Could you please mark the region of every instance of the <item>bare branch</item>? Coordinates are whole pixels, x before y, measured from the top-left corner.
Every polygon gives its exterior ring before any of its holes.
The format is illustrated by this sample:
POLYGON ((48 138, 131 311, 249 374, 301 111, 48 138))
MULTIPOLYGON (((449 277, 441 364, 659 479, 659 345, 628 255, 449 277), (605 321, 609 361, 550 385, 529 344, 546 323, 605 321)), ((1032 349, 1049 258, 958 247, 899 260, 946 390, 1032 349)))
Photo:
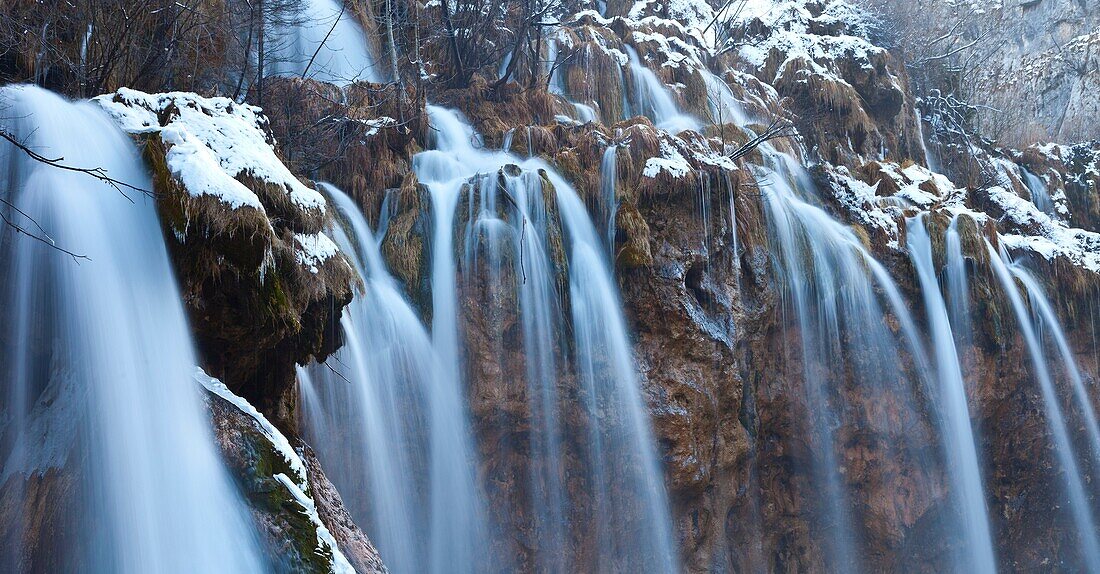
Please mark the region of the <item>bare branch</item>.
POLYGON ((793 124, 784 120, 774 119, 765 130, 745 143, 728 155, 731 160, 737 160, 747 155, 764 143, 773 139, 794 137, 798 134, 793 124))
POLYGON ((72 166, 63 163, 65 158, 48 158, 34 151, 5 130, 0 130, 0 138, 6 140, 33 159, 40 162, 62 170, 70 171, 89 175, 109 185, 133 203, 133 201, 123 190, 123 188, 135 191, 149 196, 153 195, 151 191, 144 189, 111 177, 107 174, 106 170, 100 167, 87 168, 72 166))

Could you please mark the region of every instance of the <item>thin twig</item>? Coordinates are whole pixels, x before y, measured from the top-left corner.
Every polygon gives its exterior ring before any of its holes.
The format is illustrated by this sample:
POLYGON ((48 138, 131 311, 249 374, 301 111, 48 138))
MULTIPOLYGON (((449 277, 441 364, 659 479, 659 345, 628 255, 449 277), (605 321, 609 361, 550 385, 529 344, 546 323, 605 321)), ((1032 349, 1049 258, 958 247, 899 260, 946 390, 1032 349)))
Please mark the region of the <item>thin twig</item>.
POLYGON ((13 230, 34 240, 42 243, 73 258, 78 264, 81 259, 90 260, 87 256, 75 253, 57 245, 55 241, 51 238, 33 218, 10 202, 0 197, 0 202, 7 206, 24 217, 34 225, 41 233, 41 235, 32 232, 10 219, 1 209, 0 212, 0 220, 13 230))
POLYGON ((124 192, 123 187, 150 196, 154 195, 150 191, 116 179, 109 176, 104 168, 99 167, 91 168, 83 168, 64 164, 64 157, 54 158, 48 158, 36 152, 6 131, 0 129, 0 138, 6 140, 35 160, 59 169, 90 175, 109 185, 133 203, 133 199, 124 192))

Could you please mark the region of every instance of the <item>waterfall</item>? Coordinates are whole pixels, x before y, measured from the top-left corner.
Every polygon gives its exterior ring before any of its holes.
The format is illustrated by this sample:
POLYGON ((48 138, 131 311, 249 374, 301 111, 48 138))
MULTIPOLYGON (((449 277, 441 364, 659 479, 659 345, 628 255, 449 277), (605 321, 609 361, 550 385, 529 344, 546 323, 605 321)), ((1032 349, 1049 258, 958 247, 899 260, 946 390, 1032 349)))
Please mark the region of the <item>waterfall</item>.
MULTIPOLYGON (((821 517, 812 526, 816 534, 826 541, 826 559, 829 570, 860 571, 863 559, 851 501, 837 454, 838 445, 835 431, 858 416, 869 415, 845 408, 839 375, 850 371, 852 384, 862 389, 865 396, 874 397, 900 391, 883 385, 882 381, 904 381, 909 378, 902 370, 901 350, 894 334, 882 322, 884 311, 874 286, 883 290, 888 308, 901 323, 901 330, 919 372, 924 372, 924 355, 912 319, 888 272, 873 258, 850 228, 838 222, 814 204, 816 191, 809 174, 795 159, 766 145, 760 148, 768 165, 756 167, 759 179, 771 185, 762 192, 772 256, 795 314, 800 335, 808 431, 813 445, 811 467, 813 482, 808 496, 822 507, 821 517)), ((894 420, 874 418, 860 422, 892 440, 891 448, 904 448, 917 441, 918 424, 913 404, 903 404, 901 429, 894 420)), ((898 397, 912 403, 914 389, 902 388, 898 397)))
POLYGON ((288 17, 288 21, 275 23, 270 33, 273 44, 268 70, 271 75, 304 76, 315 80, 343 85, 359 81, 379 82, 384 80, 385 74, 372 52, 371 43, 351 12, 341 0, 304 0, 300 9, 288 17))
POLYGON ((718 125, 727 124, 746 125, 749 121, 741 103, 733 94, 729 86, 724 80, 705 68, 700 68, 700 72, 707 90, 708 100, 708 105, 711 115, 711 123, 718 125))
POLYGON ((736 187, 732 182, 728 173, 723 173, 722 180, 726 188, 728 199, 728 213, 730 225, 730 241, 734 276, 736 277, 738 289, 740 292, 741 284, 741 275, 739 263, 740 253, 737 218, 736 203, 736 187))
POLYGON ((1055 452, 1061 467, 1071 514, 1079 537, 1081 558, 1088 571, 1100 571, 1100 547, 1097 540, 1097 532, 1086 489, 1078 465, 1064 415, 1037 329, 1031 318, 1024 300, 1017 288, 1014 277, 1020 277, 1020 273, 1013 273, 1007 254, 999 253, 987 240, 987 249, 994 273, 1013 308, 1020 330, 1027 345, 1032 367, 1042 395, 1049 427, 1053 436, 1055 452))
POLYGON ((437 137, 435 147, 414 157, 414 169, 431 194, 434 225, 432 247, 433 337, 446 365, 455 365, 454 377, 461 377, 463 339, 458 318, 465 312, 457 306, 457 293, 477 294, 479 285, 498 296, 479 308, 499 307, 513 289, 523 337, 524 370, 531 413, 529 511, 514 510, 508 516, 531 516, 538 539, 536 559, 542 570, 589 571, 675 572, 677 563, 666 496, 615 285, 612 280, 604 246, 582 202, 571 186, 544 161, 474 147, 476 133, 455 112, 429 105, 429 115, 437 137), (559 392, 560 371, 571 368, 576 374, 576 390, 590 424, 585 428, 568 429, 584 452, 576 453, 589 486, 582 494, 566 490, 566 430, 559 421, 561 413, 576 406, 559 392), (596 543, 595 564, 576 564, 566 542, 581 535, 596 543), (573 329, 565 328, 559 277, 566 272, 573 329), (466 219, 456 235, 456 211, 463 196, 466 219), (544 189, 543 176, 554 186, 554 203, 544 189), (569 496, 591 494, 590 506, 569 496), (555 243, 561 246, 565 260, 556 259, 555 243), (464 241, 456 249, 454 238, 464 241))
POLYGON ((1049 215, 1055 215, 1056 211, 1054 203, 1046 184, 1040 177, 1020 165, 1019 169, 1026 186, 1028 188, 1030 195, 1032 201, 1039 210, 1049 215))
POLYGON ((642 63, 636 50, 631 46, 625 46, 629 56, 630 68, 634 86, 633 112, 650 118, 657 127, 675 134, 687 130, 699 131, 701 124, 694 118, 681 112, 678 106, 666 87, 654 73, 642 63))
POLYGON ((1009 268, 1013 275, 1027 290, 1029 300, 1037 319, 1034 323, 1038 331, 1043 334, 1049 333, 1054 342, 1069 380, 1072 385, 1078 408, 1084 420, 1084 426, 1089 438, 1090 453, 1096 462, 1100 463, 1100 427, 1076 360, 1051 304, 1039 283, 1026 269, 1018 265, 1013 265, 1009 268))
POLYGON ((552 71, 548 84, 548 91, 552 94, 560 96, 574 108, 575 118, 583 123, 599 121, 599 115, 594 107, 587 104, 575 101, 566 93, 566 86, 560 72, 561 68, 557 67, 558 50, 556 38, 552 37, 548 40, 547 55, 547 61, 552 71))
POLYGON ((925 162, 926 167, 931 171, 935 173, 942 173, 937 157, 928 149, 923 127, 923 119, 918 108, 913 109, 916 119, 916 124, 918 136, 925 162))
POLYGON ((959 347, 971 343, 971 325, 969 305, 970 294, 967 273, 966 260, 963 254, 961 237, 958 229, 959 215, 954 215, 950 222, 945 237, 946 281, 950 304, 950 321, 959 347))
POLYGON ((910 257, 918 275, 933 346, 937 377, 940 383, 935 408, 942 430, 941 440, 947 453, 947 470, 950 476, 955 507, 962 521, 966 558, 960 557, 959 570, 977 573, 994 573, 996 568, 979 460, 969 413, 964 381, 946 304, 942 296, 934 265, 931 241, 926 228, 924 214, 908 221, 907 234, 910 257))
MULTIPOLYGON (((0 351, 6 382, 4 422, 3 484, 42 483, 52 504, 63 505, 57 522, 26 533, 22 544, 0 550, 5 571, 19 571, 43 545, 53 545, 54 570, 128 573, 259 572, 267 569, 246 508, 221 461, 199 386, 192 379, 196 358, 152 199, 130 189, 116 190, 91 176, 44 165, 6 143, 0 149, 0 160, 5 166, 6 216, 23 226, 49 234, 60 246, 88 257, 79 262, 25 236, 5 234, 0 252, 8 306, 4 313, 8 341, 18 342, 0 351), (78 479, 72 493, 62 484, 69 475, 78 479)), ((2 128, 47 157, 63 157, 65 165, 103 169, 111 177, 149 191, 153 188, 136 146, 97 108, 87 103, 74 104, 38 88, 16 85, 0 91, 5 117, 2 128)))
POLYGON ((364 287, 340 318, 347 345, 325 364, 299 370, 304 430, 332 481, 341 490, 352 514, 372 538, 392 572, 474 572, 475 550, 484 544, 472 446, 464 404, 452 382, 441 379, 442 369, 428 334, 384 266, 377 241, 352 198, 328 184, 319 184, 339 211, 345 225, 335 228, 334 238, 364 280, 364 287))
POLYGON ((618 147, 615 143, 606 148, 601 160, 601 176, 600 185, 601 211, 605 217, 609 260, 613 270, 616 257, 615 247, 616 237, 616 220, 618 208, 617 189, 617 153, 618 147))

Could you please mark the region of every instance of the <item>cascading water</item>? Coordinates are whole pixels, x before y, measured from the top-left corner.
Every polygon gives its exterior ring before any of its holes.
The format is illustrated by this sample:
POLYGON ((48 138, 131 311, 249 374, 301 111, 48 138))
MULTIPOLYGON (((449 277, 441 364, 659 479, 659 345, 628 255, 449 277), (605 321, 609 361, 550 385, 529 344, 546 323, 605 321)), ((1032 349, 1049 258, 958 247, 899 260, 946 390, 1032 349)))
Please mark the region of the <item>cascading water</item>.
MULTIPOLYGON (((774 260, 784 283, 799 326, 808 422, 814 446, 812 463, 813 493, 808 494, 821 504, 823 517, 814 525, 816 533, 826 541, 826 559, 829 569, 858 572, 862 559, 855 521, 850 510, 852 502, 843 478, 835 428, 864 416, 856 410, 845 410, 840 384, 858 386, 867 397, 896 392, 901 400, 913 402, 912 389, 883 388, 882 381, 906 381, 900 345, 882 320, 884 313, 874 286, 883 289, 890 310, 898 319, 918 372, 926 361, 910 315, 888 273, 867 251, 855 234, 812 203, 815 187, 808 173, 791 157, 765 145, 760 148, 768 165, 757 167, 759 180, 771 184, 762 194, 774 260), (848 376, 848 383, 837 379, 840 372, 848 376)), ((896 421, 872 419, 861 422, 886 436, 900 448, 917 441, 920 430, 912 403, 900 411, 902 430, 896 430, 896 421)))
POLYGON ((476 466, 465 405, 455 381, 446 379, 427 332, 383 264, 377 241, 354 201, 338 189, 320 183, 338 209, 345 225, 335 229, 335 241, 352 260, 365 285, 340 320, 347 346, 325 365, 300 370, 304 428, 334 484, 344 493, 347 505, 378 547, 391 573, 479 572, 477 551, 486 544, 481 505, 475 479, 476 466))
POLYGON ((544 570, 675 572, 677 563, 665 493, 617 294, 600 239, 583 203, 571 186, 546 163, 536 158, 521 159, 508 153, 474 148, 475 133, 456 113, 429 105, 428 112, 437 137, 435 148, 414 157, 414 171, 431 192, 434 227, 432 245, 433 337, 445 364, 453 365, 458 378, 463 346, 458 319, 457 295, 478 281, 497 289, 513 286, 522 328, 527 385, 532 417, 530 512, 513 512, 511 516, 531 515, 538 535, 537 561, 544 570), (580 455, 589 486, 583 494, 591 498, 587 506, 569 498, 564 485, 565 437, 557 416, 570 406, 558 392, 559 371, 572 368, 588 420, 587 437, 572 437, 586 447, 580 455), (557 279, 567 269, 573 341, 567 344, 557 279), (461 266, 455 261, 455 217, 460 198, 466 194, 466 216, 461 266), (564 545, 569 536, 587 536, 597 548, 586 565, 564 545), (556 201, 548 204, 542 175, 552 184, 556 201), (555 236, 564 251, 564 262, 555 257, 555 236), (573 359, 568 366, 555 360, 558 356, 573 359), (464 283, 455 281, 460 270, 464 283))
POLYGON ((599 115, 593 107, 584 103, 575 101, 568 96, 564 80, 561 75, 557 60, 558 56, 557 40, 553 37, 549 39, 547 49, 548 53, 547 64, 552 69, 546 71, 551 73, 548 85, 548 89, 551 94, 559 95, 574 107, 577 120, 585 123, 599 120, 599 115))
POLYGON ((718 125, 727 124, 746 125, 749 121, 741 103, 734 95, 728 84, 715 74, 704 68, 699 70, 707 90, 708 100, 708 105, 711 115, 711 123, 718 125))
POLYGON ((946 283, 949 300, 950 320, 957 343, 957 347, 970 344, 971 339, 971 325, 969 305, 969 282, 967 278, 967 264, 963 253, 961 236, 958 228, 960 219, 958 214, 951 219, 945 235, 946 283))
POLYGON ((337 0, 305 0, 297 14, 271 31, 274 47, 268 67, 270 74, 288 76, 304 76, 315 80, 343 85, 358 81, 378 82, 383 80, 384 74, 373 53, 367 37, 344 2, 337 0))
MULTIPOLYGON (((567 543, 567 526, 561 432, 558 421, 558 362, 554 352, 559 346, 562 316, 555 289, 555 277, 550 245, 551 216, 542 193, 542 182, 535 171, 501 175, 495 172, 474 176, 468 197, 464 247, 460 270, 467 280, 459 289, 476 291, 477 283, 487 284, 498 293, 514 283, 522 322, 524 361, 534 428, 540 431, 531 435, 532 470, 530 478, 536 530, 542 546, 557 551, 540 553, 540 564, 548 571, 566 571, 568 562, 565 553, 560 551, 567 543), (500 203, 501 198, 509 202, 511 209, 500 203)), ((487 307, 499 306, 491 295, 482 304, 487 307)), ((498 359, 503 359, 503 352, 497 352, 498 359)))
POLYGON ((934 155, 928 147, 925 137, 923 124, 924 120, 918 108, 914 108, 915 119, 919 141, 924 155, 925 163, 929 170, 935 173, 942 173, 937 156, 934 155))
POLYGON ((1020 172, 1027 188, 1028 188, 1032 201, 1039 210, 1050 215, 1055 214, 1055 206, 1052 198, 1049 192, 1046 182, 1034 173, 1020 166, 1020 172))
POLYGON ((933 345, 937 377, 940 383, 935 410, 939 416, 947 462, 946 469, 951 477, 955 508, 960 515, 965 555, 957 558, 959 571, 979 573, 994 573, 996 568, 984 491, 974 432, 971 424, 963 376, 947 307, 941 292, 933 260, 931 240, 923 216, 908 221, 908 249, 919 279, 933 345))
POLYGON ((987 250, 994 273, 1013 308, 1019 328, 1027 345, 1034 376, 1038 382, 1044 403, 1047 421, 1051 431, 1057 459, 1062 468, 1060 473, 1064 479, 1069 509, 1080 542, 1079 549, 1083 566, 1088 571, 1095 572, 1100 571, 1100 545, 1097 538, 1097 532, 1089 501, 1062 408, 1038 331, 1018 290, 1014 278, 1021 274, 1012 272, 1013 265, 1006 253, 999 253, 987 240, 987 250))
MULTIPOLYGON (((5 214, 25 227, 36 228, 31 218, 60 245, 89 257, 79 262, 30 239, 12 234, 5 236, 0 256, 6 269, 3 278, 8 304, 5 316, 8 341, 18 342, 2 350, 6 391, 3 434, 6 451, 2 480, 63 484, 70 472, 79 480, 73 494, 60 485, 49 491, 52 504, 65 504, 57 523, 20 544, 0 550, 5 571, 21 571, 37 544, 55 544, 50 570, 135 573, 258 572, 267 570, 248 513, 220 459, 199 386, 192 379, 196 359, 152 200, 129 189, 123 193, 88 175, 44 165, 6 143, 0 149, 7 200, 15 206, 5 214)), ((104 169, 110 177, 144 189, 152 187, 136 146, 91 103, 73 104, 39 88, 16 86, 0 90, 5 129, 47 157, 63 157, 66 165, 104 169)))
POLYGON ((1100 463, 1100 427, 1072 349, 1070 347, 1054 309, 1041 286, 1028 270, 1019 265, 1011 265, 1010 270, 1015 278, 1025 287, 1036 319, 1034 323, 1039 333, 1053 339, 1064 369, 1073 388, 1073 394, 1077 402, 1076 406, 1081 415, 1089 441, 1089 452, 1095 462, 1100 463))
POLYGON ((609 261, 615 261, 616 220, 618 208, 617 187, 617 157, 618 145, 612 144, 606 148, 601 160, 601 180, 600 187, 601 209, 606 225, 605 234, 607 238, 609 261))
POLYGON ((633 113, 650 118, 657 127, 673 133, 689 130, 699 130, 701 126, 698 120, 681 112, 666 87, 654 73, 642 63, 636 50, 631 46, 625 46, 629 56, 629 63, 634 85, 632 107, 633 113))

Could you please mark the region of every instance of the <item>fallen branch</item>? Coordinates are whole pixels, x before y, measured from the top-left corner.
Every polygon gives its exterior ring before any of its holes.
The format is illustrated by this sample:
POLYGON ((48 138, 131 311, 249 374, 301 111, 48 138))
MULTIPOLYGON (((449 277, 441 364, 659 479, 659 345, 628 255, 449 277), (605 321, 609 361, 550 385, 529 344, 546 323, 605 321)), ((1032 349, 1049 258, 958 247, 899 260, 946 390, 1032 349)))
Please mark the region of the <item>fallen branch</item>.
POLYGON ((797 133, 792 123, 785 121, 776 119, 762 132, 751 139, 728 155, 729 159, 736 160, 746 156, 761 145, 770 140, 774 139, 795 137, 797 133))

